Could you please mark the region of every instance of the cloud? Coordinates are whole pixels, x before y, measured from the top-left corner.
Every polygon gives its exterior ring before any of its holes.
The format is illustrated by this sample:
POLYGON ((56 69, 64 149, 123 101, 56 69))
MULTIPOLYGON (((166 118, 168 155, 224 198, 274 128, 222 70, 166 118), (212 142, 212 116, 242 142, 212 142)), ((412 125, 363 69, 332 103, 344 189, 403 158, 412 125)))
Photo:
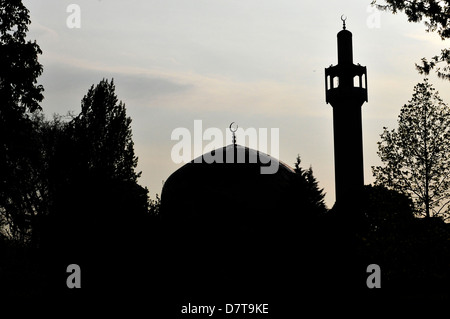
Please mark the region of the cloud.
POLYGON ((67 58, 60 56, 52 57, 47 55, 44 65, 44 74, 41 80, 45 89, 46 105, 54 112, 60 113, 61 109, 74 110, 73 106, 67 109, 66 104, 79 106, 79 102, 92 84, 96 84, 103 78, 114 79, 119 100, 146 108, 159 107, 196 112, 209 112, 213 111, 228 112, 237 112, 243 114, 258 114, 262 116, 269 116, 285 114, 320 116, 328 108, 314 107, 314 105, 323 105, 322 75, 318 73, 312 73, 311 83, 299 82, 279 82, 272 80, 258 80, 246 81, 214 74, 208 75, 185 71, 166 71, 155 69, 124 66, 108 66, 79 59, 67 58))
POLYGON ((39 41, 45 40, 46 41, 57 41, 59 37, 59 35, 57 31, 38 22, 34 21, 33 20, 31 28, 30 26, 30 32, 28 36, 28 38, 33 39, 39 39, 39 41))
POLYGON ((96 84, 104 78, 110 79, 114 78, 118 98, 126 103, 128 100, 137 101, 142 104, 145 101, 151 101, 161 96, 175 94, 191 89, 190 85, 178 82, 169 77, 142 71, 108 68, 83 66, 78 63, 64 64, 66 63, 52 63, 44 64, 44 73, 40 79, 40 83, 44 84, 45 92, 44 109, 48 109, 52 113, 64 113, 79 107, 79 102, 91 86, 96 84))
POLYGON ((192 73, 180 73, 170 75, 175 81, 189 85, 190 89, 178 94, 168 94, 159 96, 156 100, 149 103, 150 106, 155 104, 162 105, 168 108, 201 112, 238 112, 242 114, 250 114, 262 116, 269 116, 285 114, 301 114, 305 116, 310 115, 314 116, 321 115, 322 109, 313 106, 318 103, 323 104, 323 94, 322 89, 312 89, 308 84, 295 82, 279 82, 268 80, 245 81, 214 75, 204 75, 192 73))
POLYGON ((435 33, 427 33, 423 32, 417 33, 408 32, 404 34, 405 37, 423 42, 427 42, 430 45, 439 46, 448 45, 450 41, 444 41, 435 33))

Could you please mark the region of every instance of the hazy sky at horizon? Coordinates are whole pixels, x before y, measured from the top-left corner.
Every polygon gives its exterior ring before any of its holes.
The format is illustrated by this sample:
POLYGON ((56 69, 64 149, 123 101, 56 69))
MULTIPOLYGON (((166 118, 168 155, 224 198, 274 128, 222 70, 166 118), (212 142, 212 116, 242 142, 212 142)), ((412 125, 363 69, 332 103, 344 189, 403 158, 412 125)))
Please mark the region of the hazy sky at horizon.
MULTIPOLYGON (((80 101, 92 84, 97 84, 102 78, 115 79, 117 97, 126 104, 128 115, 132 117, 133 138, 142 176, 139 183, 148 187, 152 198, 161 193, 162 181, 180 166, 171 160, 171 149, 177 142, 171 140, 171 132, 178 127, 185 127, 193 131, 194 120, 202 120, 203 128, 214 127, 225 129, 233 120, 244 128, 280 128, 280 160, 292 166, 298 153, 305 167, 312 165, 315 175, 327 194, 326 199, 329 208, 334 202, 334 166, 331 106, 325 103, 324 68, 337 63, 336 34, 342 29, 341 14, 348 16, 347 27, 353 34, 353 61, 367 67, 369 100, 363 107, 363 124, 365 184, 373 182, 370 166, 379 164, 376 143, 384 126, 395 128, 400 107, 411 98, 414 85, 424 79, 413 67, 423 57, 432 57, 449 44, 434 34, 425 33, 425 25, 408 23, 404 15, 379 12, 370 7, 370 0, 325 1, 263 0, 70 0, 23 0, 30 11, 32 21, 28 38, 37 41, 44 54, 38 58, 45 68, 39 80, 45 89, 42 108, 49 119, 53 114, 80 113, 80 101), (68 6, 73 3, 79 5, 81 12, 81 28, 69 28, 66 23, 68 6)), ((430 79, 446 103, 450 103, 450 84, 431 75, 430 79)))

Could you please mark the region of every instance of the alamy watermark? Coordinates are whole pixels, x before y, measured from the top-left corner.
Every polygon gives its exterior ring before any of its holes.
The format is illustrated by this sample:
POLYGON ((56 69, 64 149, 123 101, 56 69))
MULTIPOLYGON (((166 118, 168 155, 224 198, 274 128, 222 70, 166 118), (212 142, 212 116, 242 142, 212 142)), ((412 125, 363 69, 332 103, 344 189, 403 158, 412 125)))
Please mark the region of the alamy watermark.
POLYGON ((66 283, 67 287, 71 289, 76 288, 81 288, 81 269, 79 265, 75 264, 71 264, 67 266, 66 272, 71 274, 67 277, 66 283))
POLYGON ((79 28, 77 29, 81 28, 81 7, 77 4, 71 4, 67 6, 66 11, 68 13, 70 13, 66 20, 66 26, 70 29, 79 28))
POLYGON ((366 284, 369 289, 377 288, 381 288, 381 269, 379 265, 375 264, 371 264, 367 266, 366 272, 371 274, 367 277, 366 284))
POLYGON ((368 5, 366 11, 367 13, 371 13, 370 14, 367 18, 366 23, 368 28, 372 29, 377 28, 377 29, 381 28, 381 15, 379 10, 375 7, 371 5, 368 5))
MULTIPOLYGON (((66 271, 69 275, 66 280, 66 284, 69 289, 81 288, 81 267, 77 264, 71 264, 67 266, 66 271)), ((375 264, 371 264, 367 266, 366 273, 370 274, 367 278, 366 282, 367 288, 371 289, 376 288, 381 288, 381 269, 379 265, 375 264)), ((183 309, 181 313, 187 313, 187 311, 183 312, 183 309)))
POLYGON ((270 128, 270 144, 269 142, 269 128, 249 128, 245 129, 238 127, 231 127, 223 130, 216 127, 210 127, 204 130, 202 120, 194 120, 194 125, 192 134, 188 128, 180 127, 173 129, 171 136, 171 140, 179 141, 172 147, 171 154, 171 159, 175 164, 191 162, 193 150, 194 163, 260 163, 265 164, 260 167, 260 174, 274 174, 278 171, 279 163, 278 159, 279 153, 279 128, 270 128), (226 145, 234 145, 236 140, 242 142, 248 141, 249 148, 258 149, 260 152, 248 152, 248 158, 246 159, 246 153, 244 147, 228 147, 224 149, 226 153, 225 155, 219 151, 214 151, 224 147, 224 140, 226 145), (265 155, 264 153, 268 154, 269 148, 269 144, 271 157, 265 155), (205 141, 209 142, 204 148, 203 144, 205 141))

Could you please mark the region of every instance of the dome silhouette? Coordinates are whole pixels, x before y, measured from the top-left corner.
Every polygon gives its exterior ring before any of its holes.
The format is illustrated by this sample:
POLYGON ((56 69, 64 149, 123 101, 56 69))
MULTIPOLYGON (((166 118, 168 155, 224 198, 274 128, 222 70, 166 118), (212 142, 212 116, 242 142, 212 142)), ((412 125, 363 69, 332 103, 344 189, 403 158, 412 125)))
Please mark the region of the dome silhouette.
POLYGON ((233 291, 233 296, 238 292, 233 288, 238 286, 240 292, 251 291, 251 295, 261 294, 274 284, 269 279, 259 280, 270 271, 275 271, 272 264, 266 262, 267 258, 282 261, 291 241, 284 238, 290 233, 286 225, 295 225, 287 214, 293 216, 289 199, 293 198, 292 193, 292 183, 296 175, 293 169, 269 155, 241 145, 232 144, 204 154, 181 167, 172 174, 164 184, 161 196, 161 207, 160 214, 164 227, 162 240, 168 243, 170 254, 176 260, 169 263, 171 278, 185 287, 199 286, 208 287, 208 291, 233 291), (276 168, 273 174, 262 174, 261 170, 273 164, 276 168), (176 266, 183 263, 183 268, 176 266), (214 281, 209 280, 214 275, 214 281))
POLYGON ((291 181, 295 173, 292 168, 267 154, 244 146, 232 144, 204 154, 181 167, 168 178, 163 187, 161 199, 161 211, 164 218, 172 220, 185 221, 196 219, 221 221, 225 223, 234 217, 241 219, 246 217, 258 219, 262 218, 273 210, 278 210, 286 201, 291 181), (273 174, 267 174, 263 173, 271 164, 273 168, 273 174))

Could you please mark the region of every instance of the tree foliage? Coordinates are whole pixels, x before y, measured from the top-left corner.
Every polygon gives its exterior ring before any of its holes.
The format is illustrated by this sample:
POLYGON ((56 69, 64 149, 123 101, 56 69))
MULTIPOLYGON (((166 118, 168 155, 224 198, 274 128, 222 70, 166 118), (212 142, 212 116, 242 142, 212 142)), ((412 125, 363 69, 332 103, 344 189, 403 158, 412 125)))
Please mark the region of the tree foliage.
MULTIPOLYGON (((131 118, 126 115, 125 105, 116 97, 114 82, 103 79, 96 86, 92 85, 81 101, 81 113, 67 122, 56 119, 47 127, 45 136, 46 140, 45 147, 48 157, 45 161, 48 165, 48 184, 51 191, 50 200, 52 204, 50 211, 52 223, 67 223, 66 227, 67 233, 75 234, 81 229, 89 230, 92 236, 101 237, 116 231, 121 227, 124 234, 131 230, 124 226, 134 223, 148 213, 148 190, 138 184, 137 180, 140 174, 136 170, 138 160, 134 152, 131 127, 131 118), (72 201, 71 207, 66 205, 72 201)), ((56 234, 64 238, 66 234, 56 234)))
POLYGON ((159 195, 157 194, 156 193, 156 197, 153 201, 153 199, 149 199, 149 214, 153 217, 159 216, 160 212, 161 203, 161 199, 159 195))
POLYGON ((28 25, 31 23, 28 9, 23 5, 21 0, 1 0, 0 3, 0 76, 0 90, 2 106, 2 113, 8 111, 14 111, 24 114, 26 111, 33 112, 41 108, 39 103, 43 98, 43 87, 37 84, 37 78, 42 74, 42 65, 38 62, 37 57, 42 52, 36 42, 26 41, 25 37, 28 30, 28 25))
POLYGON ((376 233, 378 234, 383 232, 392 234, 392 232, 400 230, 399 228, 407 227, 414 217, 413 210, 413 204, 409 196, 392 189, 388 189, 380 185, 377 186, 365 185, 362 194, 363 203, 361 211, 365 218, 368 232, 376 233))
MULTIPOLYGON (((394 14, 398 12, 404 12, 407 16, 409 22, 419 22, 424 20, 427 32, 437 32, 443 41, 450 38, 450 3, 448 0, 444 1, 440 0, 416 0, 412 1, 394 0, 385 0, 386 4, 381 5, 377 4, 377 0, 373 0, 371 5, 375 5, 379 10, 390 11, 394 14)), ((423 58, 422 57, 421 64, 416 64, 416 68, 420 74, 428 75, 431 70, 435 69, 436 74, 443 79, 450 80, 450 49, 442 49, 440 55, 433 56, 431 59, 423 58), (437 66, 443 63, 444 67, 437 66)))
POLYGON ((398 119, 398 129, 389 130, 385 127, 378 145, 378 153, 384 166, 371 167, 377 184, 409 194, 413 199, 419 214, 429 217, 436 216, 448 217, 450 198, 450 146, 448 142, 450 137, 450 110, 426 78, 423 83, 417 84, 414 88, 414 93, 411 100, 401 108, 401 112, 398 119))
POLYGON ((354 253, 361 258, 361 265, 367 265, 376 261, 378 265, 383 265, 382 286, 387 292, 395 291, 395 298, 416 298, 420 300, 442 296, 447 296, 449 282, 450 278, 448 268, 450 253, 449 237, 450 229, 440 218, 414 218, 412 201, 406 195, 387 189, 382 186, 365 186, 363 194, 364 205, 363 210, 367 223, 364 231, 359 234, 354 253), (433 291, 433 297, 425 292, 433 291))
POLYGON ((301 162, 300 154, 296 159, 295 166, 294 170, 296 174, 294 181, 294 186, 296 194, 299 198, 299 202, 296 203, 299 207, 314 214, 324 214, 327 210, 326 205, 324 200, 325 196, 324 189, 319 188, 318 182, 313 174, 313 170, 311 166, 306 170, 300 166, 301 162))
POLYGON ((134 144, 132 140, 131 122, 131 118, 126 116, 126 112, 125 105, 116 98, 114 81, 102 80, 97 86, 92 85, 88 92, 81 101, 81 112, 73 121, 74 139, 79 147, 79 163, 86 166, 85 168, 112 179, 135 182, 140 174, 135 172, 138 160, 134 153, 134 144))
POLYGON ((90 88, 82 100, 80 115, 56 116, 49 122, 40 111, 26 118, 28 124, 20 131, 24 136, 23 152, 16 162, 5 161, 12 169, 4 176, 8 188, 1 191, 0 222, 1 229, 8 237, 18 240, 24 244, 38 245, 43 232, 58 228, 65 229, 61 234, 52 233, 60 239, 88 229, 90 233, 100 236, 117 229, 119 221, 124 227, 149 213, 148 190, 138 184, 137 180, 140 175, 136 170, 138 160, 134 152, 131 127, 131 118, 126 115, 125 105, 116 98, 114 81, 102 80, 99 84, 90 88))
POLYGON ((21 242, 25 242, 31 239, 30 225, 34 220, 43 203, 41 189, 41 175, 40 168, 42 164, 42 160, 35 124, 31 117, 41 109, 39 103, 43 100, 43 87, 37 84, 37 79, 42 72, 42 67, 37 58, 42 52, 36 42, 32 42, 25 39, 30 21, 28 11, 20 0, 6 1, 0 0, 0 7, 0 225, 0 232, 21 242))

